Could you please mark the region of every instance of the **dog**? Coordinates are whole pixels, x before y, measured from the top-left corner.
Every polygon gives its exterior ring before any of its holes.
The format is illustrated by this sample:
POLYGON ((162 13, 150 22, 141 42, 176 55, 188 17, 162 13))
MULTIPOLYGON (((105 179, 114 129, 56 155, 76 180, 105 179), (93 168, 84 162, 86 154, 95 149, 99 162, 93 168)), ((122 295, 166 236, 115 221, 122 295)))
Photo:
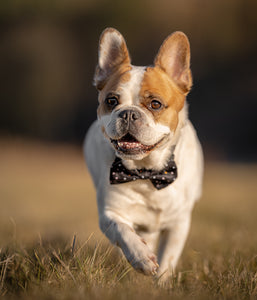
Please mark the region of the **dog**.
POLYGON ((154 275, 166 279, 172 275, 182 251, 190 228, 191 214, 194 204, 201 197, 203 170, 203 158, 201 146, 193 126, 189 120, 186 99, 192 85, 192 77, 190 67, 190 46, 187 36, 181 32, 173 32, 162 44, 152 66, 142 67, 132 65, 126 43, 122 35, 116 29, 108 28, 103 31, 99 41, 98 64, 95 72, 94 83, 99 93, 98 100, 97 119, 91 126, 84 141, 84 151, 86 162, 96 188, 100 228, 110 241, 121 249, 127 260, 136 270, 148 275, 154 275))

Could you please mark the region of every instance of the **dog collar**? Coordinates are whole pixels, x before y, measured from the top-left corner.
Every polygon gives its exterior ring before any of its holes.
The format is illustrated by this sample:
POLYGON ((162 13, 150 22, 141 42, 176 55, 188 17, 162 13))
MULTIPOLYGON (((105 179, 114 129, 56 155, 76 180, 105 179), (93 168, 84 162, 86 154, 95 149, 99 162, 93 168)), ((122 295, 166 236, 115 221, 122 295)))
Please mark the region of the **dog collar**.
POLYGON ((128 170, 123 164, 121 158, 116 157, 111 167, 110 172, 110 184, 119 184, 139 180, 137 179, 145 180, 149 179, 157 190, 164 188, 175 181, 177 177, 177 168, 176 164, 174 160, 174 155, 173 153, 170 159, 165 166, 165 168, 160 171, 151 170, 143 169, 138 169, 128 170))

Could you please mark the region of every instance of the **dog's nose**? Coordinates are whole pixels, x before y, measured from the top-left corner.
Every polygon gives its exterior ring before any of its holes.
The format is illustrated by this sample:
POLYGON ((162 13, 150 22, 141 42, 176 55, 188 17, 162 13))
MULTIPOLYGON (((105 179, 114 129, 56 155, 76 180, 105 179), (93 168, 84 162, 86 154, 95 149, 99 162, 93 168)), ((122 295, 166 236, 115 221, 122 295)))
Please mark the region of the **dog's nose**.
POLYGON ((124 110, 119 113, 119 117, 127 121, 134 121, 140 118, 141 117, 141 113, 139 111, 135 110, 124 110))

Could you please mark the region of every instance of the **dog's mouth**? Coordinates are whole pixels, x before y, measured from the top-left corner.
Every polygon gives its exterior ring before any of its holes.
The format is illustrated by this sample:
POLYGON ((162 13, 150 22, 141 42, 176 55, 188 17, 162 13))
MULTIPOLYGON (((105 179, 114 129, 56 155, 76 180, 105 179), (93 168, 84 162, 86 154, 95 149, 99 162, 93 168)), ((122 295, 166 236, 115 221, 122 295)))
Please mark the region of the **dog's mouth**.
POLYGON ((120 139, 114 140, 116 139, 111 139, 111 142, 114 146, 117 151, 126 154, 140 154, 149 152, 155 148, 162 140, 152 145, 145 145, 140 142, 130 134, 128 133, 120 139))

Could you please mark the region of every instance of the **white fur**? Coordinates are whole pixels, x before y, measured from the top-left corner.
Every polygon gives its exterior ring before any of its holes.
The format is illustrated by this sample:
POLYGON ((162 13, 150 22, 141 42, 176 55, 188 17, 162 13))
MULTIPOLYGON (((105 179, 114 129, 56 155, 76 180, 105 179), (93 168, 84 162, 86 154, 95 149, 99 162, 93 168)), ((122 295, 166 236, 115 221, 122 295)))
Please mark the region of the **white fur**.
POLYGON ((128 82, 124 83, 120 86, 121 96, 123 100, 122 99, 122 104, 127 105, 138 105, 139 101, 139 100, 138 96, 140 91, 141 85, 145 71, 145 67, 136 66, 132 66, 132 70, 130 72, 130 79, 128 82))

